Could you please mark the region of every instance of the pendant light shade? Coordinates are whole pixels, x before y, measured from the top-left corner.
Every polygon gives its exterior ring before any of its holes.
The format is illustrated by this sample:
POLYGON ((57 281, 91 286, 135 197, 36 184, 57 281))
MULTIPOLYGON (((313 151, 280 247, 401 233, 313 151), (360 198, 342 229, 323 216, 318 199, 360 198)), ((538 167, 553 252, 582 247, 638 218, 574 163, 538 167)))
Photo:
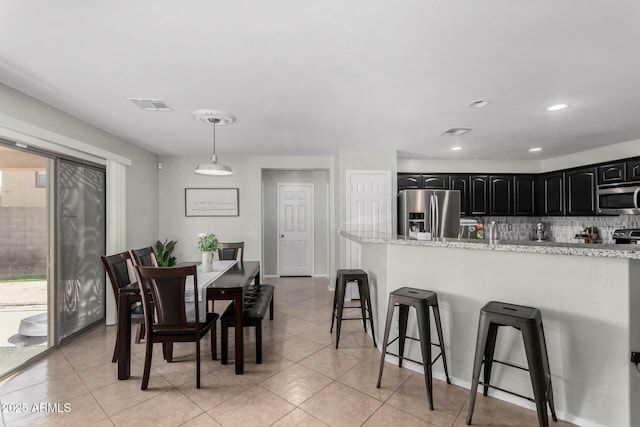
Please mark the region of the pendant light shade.
POLYGON ((198 110, 193 113, 195 119, 201 122, 212 126, 213 130, 213 151, 210 163, 199 164, 194 171, 197 174, 211 176, 231 176, 233 173, 230 167, 226 165, 218 163, 215 146, 216 139, 215 132, 216 126, 222 126, 231 124, 235 121, 235 117, 227 113, 213 110, 198 110))
POLYGON ((234 175, 230 167, 226 165, 217 163, 217 157, 214 153, 211 157, 211 163, 205 163, 197 165, 194 171, 196 174, 214 176, 229 176, 234 175))

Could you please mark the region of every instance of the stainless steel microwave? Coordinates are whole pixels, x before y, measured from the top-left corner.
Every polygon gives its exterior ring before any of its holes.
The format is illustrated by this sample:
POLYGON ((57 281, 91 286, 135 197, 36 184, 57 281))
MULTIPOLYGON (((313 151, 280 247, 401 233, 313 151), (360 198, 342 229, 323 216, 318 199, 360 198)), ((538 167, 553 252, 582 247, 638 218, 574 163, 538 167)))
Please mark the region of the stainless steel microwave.
POLYGON ((628 184, 619 184, 603 185, 598 187, 597 195, 598 207, 598 212, 605 214, 640 214, 640 183, 632 183, 628 184))

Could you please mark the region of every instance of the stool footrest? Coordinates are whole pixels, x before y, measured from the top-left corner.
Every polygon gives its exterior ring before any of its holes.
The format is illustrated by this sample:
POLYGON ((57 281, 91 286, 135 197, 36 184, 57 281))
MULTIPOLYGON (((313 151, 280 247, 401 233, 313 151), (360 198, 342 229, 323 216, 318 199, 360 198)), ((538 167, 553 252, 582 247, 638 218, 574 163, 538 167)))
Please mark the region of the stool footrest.
MULTIPOLYGON (((401 337, 397 337, 392 340, 388 342, 385 348, 392 344, 400 338, 401 337)), ((420 339, 412 337, 407 336, 405 339, 409 339, 415 341, 420 341, 420 339)), ((436 346, 441 348, 441 345, 438 343, 431 342, 432 347, 433 346, 436 346)), ((355 320, 353 319, 343 319, 346 320, 355 320)))
MULTIPOLYGON (((498 360, 496 360, 494 358, 493 363, 497 363, 515 368, 528 372, 530 371, 529 369, 513 364, 512 363, 498 360)), ((481 363, 485 363, 484 361, 481 363)))
MULTIPOLYGON (((403 360, 407 360, 417 364, 423 365, 425 364, 421 361, 414 360, 410 358, 406 357, 400 357, 398 354, 389 352, 388 351, 383 354, 385 355, 390 355, 400 358, 398 359, 402 358, 403 360)), ((436 361, 442 356, 442 352, 440 352, 436 357, 436 358, 431 361, 431 365, 435 364, 436 361)))
POLYGON ((477 384, 498 390, 527 400, 535 403, 535 401, 533 398, 516 393, 493 385, 487 384, 485 384, 485 383, 481 381, 477 384))
MULTIPOLYGON (((418 361, 407 357, 402 357, 403 360, 407 360, 417 364, 423 365, 423 363, 422 361, 418 361)), ((385 355, 391 355, 399 358, 401 357, 397 354, 389 352, 386 352, 385 355)))

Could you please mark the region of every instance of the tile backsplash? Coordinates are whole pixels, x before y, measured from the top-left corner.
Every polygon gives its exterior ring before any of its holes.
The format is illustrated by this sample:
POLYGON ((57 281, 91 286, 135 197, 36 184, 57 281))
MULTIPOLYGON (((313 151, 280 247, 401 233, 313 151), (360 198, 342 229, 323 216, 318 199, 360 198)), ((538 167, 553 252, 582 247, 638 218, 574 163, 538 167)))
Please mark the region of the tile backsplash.
POLYGON ((581 233, 584 228, 590 226, 597 226, 600 231, 600 237, 603 243, 613 243, 612 234, 615 229, 626 228, 640 228, 640 215, 622 215, 618 216, 551 217, 505 217, 495 216, 475 217, 481 219, 486 226, 492 221, 496 221, 501 240, 532 240, 535 235, 536 224, 540 222, 544 223, 548 231, 547 240, 556 242, 575 243, 581 243, 579 239, 575 239, 575 235, 581 233))

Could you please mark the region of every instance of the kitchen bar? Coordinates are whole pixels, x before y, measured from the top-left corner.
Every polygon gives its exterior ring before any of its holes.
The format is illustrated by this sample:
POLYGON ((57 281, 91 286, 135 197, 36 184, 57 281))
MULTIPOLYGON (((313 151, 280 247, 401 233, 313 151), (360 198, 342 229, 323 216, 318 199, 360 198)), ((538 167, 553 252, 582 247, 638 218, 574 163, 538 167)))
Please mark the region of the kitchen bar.
MULTIPOLYGON (((500 242, 495 244, 474 240, 442 239, 435 241, 422 241, 391 237, 386 238, 359 236, 342 232, 343 236, 361 245, 362 267, 369 275, 377 331, 383 330, 389 292, 404 286, 427 289, 438 293, 449 365, 449 372, 455 384, 470 387, 480 307, 492 300, 536 307, 542 311, 552 376, 556 407, 559 418, 582 425, 605 426, 640 425, 640 408, 633 403, 640 401, 640 376, 630 360, 630 351, 640 349, 640 310, 636 309, 640 300, 640 247, 633 245, 597 245, 524 242, 500 242)), ((527 366, 521 336, 514 330, 500 330, 496 356, 520 366, 527 366)), ((531 385, 527 374, 497 365, 491 379, 504 388, 531 397, 531 385)), ((533 407, 526 401, 496 391, 495 396, 522 405, 533 407)), ((416 360, 420 360, 418 344, 406 350, 416 360)), ((443 378, 442 366, 436 362, 433 375, 443 378)))

